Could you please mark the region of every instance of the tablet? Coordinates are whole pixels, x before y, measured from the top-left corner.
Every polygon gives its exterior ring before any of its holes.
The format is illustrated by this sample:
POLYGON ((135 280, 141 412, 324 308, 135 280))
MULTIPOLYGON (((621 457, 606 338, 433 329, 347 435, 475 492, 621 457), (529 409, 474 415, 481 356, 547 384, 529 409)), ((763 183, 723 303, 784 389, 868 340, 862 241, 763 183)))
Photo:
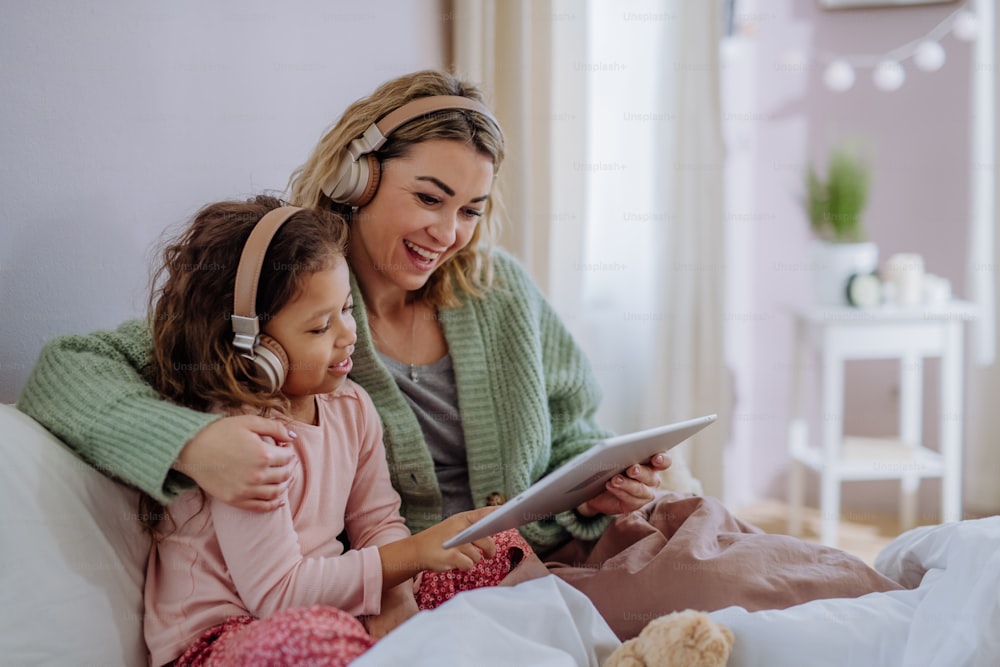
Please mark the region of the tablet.
POLYGON ((539 480, 529 488, 444 543, 446 549, 528 523, 548 518, 558 513, 570 510, 601 492, 607 481, 633 464, 648 462, 655 454, 668 451, 716 420, 717 416, 713 414, 697 418, 624 435, 610 437, 596 444, 539 480))

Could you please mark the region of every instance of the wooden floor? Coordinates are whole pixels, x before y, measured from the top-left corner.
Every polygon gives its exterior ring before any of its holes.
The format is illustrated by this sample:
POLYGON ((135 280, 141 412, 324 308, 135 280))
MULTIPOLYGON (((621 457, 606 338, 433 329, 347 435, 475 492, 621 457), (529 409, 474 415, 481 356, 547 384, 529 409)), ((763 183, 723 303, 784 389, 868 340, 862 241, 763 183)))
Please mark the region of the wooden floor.
MULTIPOLYGON (((881 549, 902 532, 898 517, 889 515, 879 515, 867 512, 854 515, 847 511, 840 525, 838 547, 857 556, 869 564, 873 564, 875 558, 881 549)), ((737 517, 755 525, 768 533, 779 534, 787 534, 787 522, 788 508, 786 503, 776 500, 765 500, 733 512, 737 517)), ((803 534, 798 537, 811 542, 819 542, 820 513, 817 508, 806 507, 803 516, 803 534)))

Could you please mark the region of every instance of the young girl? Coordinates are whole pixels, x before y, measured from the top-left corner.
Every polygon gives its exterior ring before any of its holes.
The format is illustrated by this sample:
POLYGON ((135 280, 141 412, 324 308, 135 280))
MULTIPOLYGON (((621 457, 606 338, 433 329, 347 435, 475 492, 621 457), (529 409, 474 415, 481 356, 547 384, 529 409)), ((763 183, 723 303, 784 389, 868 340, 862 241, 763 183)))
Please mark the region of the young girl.
MULTIPOLYGON (((164 510, 143 512, 154 518, 155 543, 147 569, 145 634, 153 665, 345 664, 372 645, 373 639, 354 616, 391 615, 382 632, 416 611, 412 580, 421 571, 463 570, 440 580, 425 572, 417 594, 426 608, 452 594, 456 577, 468 588, 498 582, 511 568, 489 538, 446 550, 441 543, 480 517, 489 508, 458 514, 411 537, 399 513, 400 500, 390 483, 378 416, 368 394, 347 378, 356 339, 349 271, 344 255, 347 226, 337 214, 283 206, 277 199, 261 196, 249 201, 211 204, 202 209, 179 239, 167 247, 151 301, 152 384, 166 399, 194 408, 234 414, 254 413, 285 420, 298 463, 277 510, 261 513, 235 508, 197 490, 188 491, 164 510)), ((526 551, 530 548, 513 532, 496 537, 526 551)))

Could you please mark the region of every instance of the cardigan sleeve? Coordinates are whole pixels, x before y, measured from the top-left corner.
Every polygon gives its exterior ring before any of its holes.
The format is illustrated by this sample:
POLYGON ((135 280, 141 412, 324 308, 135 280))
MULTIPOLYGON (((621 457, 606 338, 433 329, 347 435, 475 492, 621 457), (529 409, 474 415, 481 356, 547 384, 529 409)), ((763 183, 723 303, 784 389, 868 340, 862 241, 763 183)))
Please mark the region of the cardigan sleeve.
MULTIPOLYGON (((552 429, 552 446, 548 473, 612 434, 597 424, 595 417, 601 398, 599 386, 589 361, 549 304, 545 302, 542 307, 541 329, 543 338, 543 361, 548 391, 550 420, 552 429)), ((584 519, 571 510, 554 517, 554 522, 574 538, 585 540, 597 540, 613 519, 606 514, 584 519)))
MULTIPOLYGON (((547 400, 547 416, 550 428, 550 453, 544 475, 612 434, 597 424, 595 415, 601 399, 601 392, 589 360, 552 307, 522 269, 513 273, 504 270, 509 283, 519 293, 518 297, 533 305, 540 341, 542 370, 547 400)), ((592 518, 584 518, 569 510, 553 518, 523 526, 521 532, 537 551, 544 552, 553 549, 571 537, 586 540, 597 540, 613 518, 603 514, 592 518)))
POLYGON ((183 447, 199 430, 219 417, 191 410, 163 400, 144 378, 143 371, 149 361, 152 342, 147 324, 141 320, 131 320, 113 331, 100 331, 85 335, 69 335, 54 339, 45 346, 18 400, 17 407, 65 442, 81 457, 106 474, 135 486, 161 502, 168 503, 182 490, 193 485, 192 480, 171 468, 183 447))

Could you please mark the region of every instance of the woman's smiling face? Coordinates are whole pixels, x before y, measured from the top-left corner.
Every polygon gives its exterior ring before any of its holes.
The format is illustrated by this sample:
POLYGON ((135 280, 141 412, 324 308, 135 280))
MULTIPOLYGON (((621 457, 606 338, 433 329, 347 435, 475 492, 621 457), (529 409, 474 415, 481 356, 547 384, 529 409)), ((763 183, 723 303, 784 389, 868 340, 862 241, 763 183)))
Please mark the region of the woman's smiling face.
POLYGON ((367 293, 393 286, 409 292, 421 288, 436 269, 470 242, 486 206, 493 180, 494 166, 490 157, 459 141, 437 139, 416 143, 406 156, 384 162, 379 188, 373 200, 357 212, 353 224, 350 255, 352 267, 367 293))

